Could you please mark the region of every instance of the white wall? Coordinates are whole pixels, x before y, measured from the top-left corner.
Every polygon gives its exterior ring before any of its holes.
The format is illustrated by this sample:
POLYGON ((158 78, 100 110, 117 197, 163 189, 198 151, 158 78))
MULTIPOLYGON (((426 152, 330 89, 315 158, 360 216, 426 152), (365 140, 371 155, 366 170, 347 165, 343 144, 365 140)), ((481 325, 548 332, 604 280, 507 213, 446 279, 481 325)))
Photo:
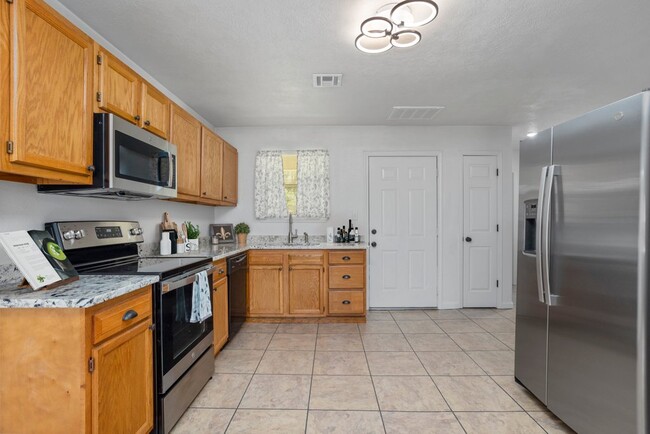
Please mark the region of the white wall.
MULTIPOLYGON (((160 227, 163 212, 170 212, 172 219, 179 224, 187 220, 199 224, 202 234, 208 234, 208 224, 213 223, 214 209, 210 207, 155 200, 132 202, 88 198, 70 197, 37 193, 34 185, 0 181, 0 232, 19 230, 42 229, 45 222, 71 220, 138 220, 144 229, 145 242, 159 241, 160 227)), ((0 247, 0 264, 6 264, 11 262, 0 247)))
MULTIPOLYGON (((367 202, 365 162, 365 151, 437 151, 441 153, 441 186, 442 232, 440 236, 442 251, 442 290, 440 307, 459 307, 461 303, 462 241, 462 154, 480 151, 493 151, 501 155, 502 199, 501 222, 503 226, 501 288, 511 288, 512 282, 512 167, 511 129, 507 127, 370 127, 272 127, 222 128, 216 130, 222 137, 236 146, 239 151, 239 205, 235 208, 215 208, 215 221, 227 223, 248 222, 251 226, 251 233, 282 235, 287 234, 288 226, 287 221, 271 222, 255 220, 253 206, 254 174, 254 158, 257 151, 263 149, 292 150, 310 148, 328 149, 330 153, 331 179, 331 219, 326 222, 296 222, 299 233, 324 234, 327 226, 347 225, 348 219, 352 218, 362 234, 367 236, 367 202)), ((508 308, 512 302, 512 291, 504 290, 499 305, 508 308)))

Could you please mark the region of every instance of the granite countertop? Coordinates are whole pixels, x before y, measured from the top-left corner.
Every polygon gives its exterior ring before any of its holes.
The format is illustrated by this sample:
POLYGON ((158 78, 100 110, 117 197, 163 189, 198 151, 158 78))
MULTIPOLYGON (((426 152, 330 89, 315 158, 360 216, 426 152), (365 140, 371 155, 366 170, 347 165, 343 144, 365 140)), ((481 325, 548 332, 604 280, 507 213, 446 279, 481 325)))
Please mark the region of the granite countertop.
MULTIPOLYGON (((170 255, 165 257, 211 257, 215 261, 240 253, 250 250, 283 249, 293 250, 297 249, 302 250, 363 250, 367 249, 367 243, 317 243, 309 244, 297 243, 292 245, 288 245, 282 242, 255 242, 241 246, 237 244, 207 245, 201 245, 199 249, 195 251, 170 255)), ((159 255, 152 255, 157 257, 159 255)))
POLYGON ((79 280, 50 290, 39 290, 35 291, 28 287, 18 288, 16 282, 11 283, 3 283, 0 287, 0 308, 87 308, 118 297, 159 281, 159 277, 151 275, 125 276, 118 275, 106 276, 82 275, 79 280))

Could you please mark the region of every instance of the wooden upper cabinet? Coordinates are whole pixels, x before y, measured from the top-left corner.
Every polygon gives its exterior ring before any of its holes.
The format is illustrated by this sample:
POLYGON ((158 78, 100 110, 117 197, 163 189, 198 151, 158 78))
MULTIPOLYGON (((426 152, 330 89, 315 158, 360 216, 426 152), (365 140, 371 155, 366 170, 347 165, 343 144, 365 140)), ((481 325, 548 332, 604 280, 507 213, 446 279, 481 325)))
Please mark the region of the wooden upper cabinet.
POLYGON ((223 142, 221 138, 202 125, 201 163, 201 196, 209 199, 218 200, 222 200, 222 164, 223 142))
POLYGON ((3 4, 3 20, 0 38, 5 38, 0 46, 3 72, 3 100, 6 92, 6 52, 8 47, 10 67, 10 88, 16 90, 8 94, 9 136, 1 146, 0 171, 15 174, 76 183, 91 183, 91 177, 93 128, 92 71, 93 41, 41 0, 21 0, 3 4), (9 46, 5 46, 6 18, 8 12, 9 46))
POLYGON ((223 194, 223 201, 232 204, 237 204, 238 198, 238 153, 236 148, 224 141, 223 148, 223 194))
POLYGON ((177 146, 177 188, 179 194, 199 197, 201 192, 201 124, 196 119, 176 105, 173 104, 171 118, 171 142, 177 146))
POLYGON ((107 112, 111 112, 124 119, 137 125, 141 119, 141 113, 140 96, 142 83, 140 77, 131 69, 105 50, 101 49, 97 50, 96 58, 97 68, 97 90, 96 99, 98 108, 107 112))
POLYGON ((142 102, 140 126, 149 131, 165 139, 169 139, 169 124, 171 105, 171 101, 163 94, 152 86, 146 83, 142 83, 142 89, 141 96, 142 102))

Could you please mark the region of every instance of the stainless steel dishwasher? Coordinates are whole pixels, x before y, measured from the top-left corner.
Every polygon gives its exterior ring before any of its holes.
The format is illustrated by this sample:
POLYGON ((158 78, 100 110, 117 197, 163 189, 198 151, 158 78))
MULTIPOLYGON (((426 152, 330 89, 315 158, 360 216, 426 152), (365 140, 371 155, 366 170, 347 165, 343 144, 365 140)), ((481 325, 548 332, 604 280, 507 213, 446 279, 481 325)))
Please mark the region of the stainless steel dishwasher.
POLYGON ((247 254, 243 253, 227 259, 228 279, 229 318, 229 341, 237 334, 246 318, 247 294, 248 267, 247 258, 247 254))

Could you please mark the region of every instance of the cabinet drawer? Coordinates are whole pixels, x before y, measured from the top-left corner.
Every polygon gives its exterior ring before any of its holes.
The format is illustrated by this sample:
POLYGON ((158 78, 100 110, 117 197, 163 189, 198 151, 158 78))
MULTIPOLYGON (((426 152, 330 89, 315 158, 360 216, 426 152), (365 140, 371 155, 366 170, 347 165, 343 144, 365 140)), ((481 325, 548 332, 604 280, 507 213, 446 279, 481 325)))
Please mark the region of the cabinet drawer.
POLYGON ((248 255, 248 261, 249 265, 283 265, 283 252, 254 251, 250 251, 248 255))
POLYGON ((338 266, 329 266, 329 288, 364 288, 365 284, 365 274, 364 276, 365 266, 361 265, 357 265, 345 266, 342 265, 338 266))
POLYGON ((214 266, 216 270, 213 274, 213 288, 222 282, 221 281, 227 277, 227 266, 226 261, 227 260, 223 259, 218 261, 213 262, 213 266, 214 266))
POLYGON ((93 315, 93 341, 95 344, 131 327, 145 319, 150 318, 152 314, 152 308, 151 291, 149 290, 137 296, 118 303, 98 312, 93 315))
POLYGON ((329 291, 329 314, 364 314, 364 291, 329 291))
POLYGON ((289 265, 322 265, 324 261, 324 254, 321 252, 315 252, 311 252, 297 253, 289 253, 288 258, 289 265))
POLYGON ((365 264, 365 251, 361 250, 359 251, 329 251, 329 263, 334 265, 339 264, 365 264))

